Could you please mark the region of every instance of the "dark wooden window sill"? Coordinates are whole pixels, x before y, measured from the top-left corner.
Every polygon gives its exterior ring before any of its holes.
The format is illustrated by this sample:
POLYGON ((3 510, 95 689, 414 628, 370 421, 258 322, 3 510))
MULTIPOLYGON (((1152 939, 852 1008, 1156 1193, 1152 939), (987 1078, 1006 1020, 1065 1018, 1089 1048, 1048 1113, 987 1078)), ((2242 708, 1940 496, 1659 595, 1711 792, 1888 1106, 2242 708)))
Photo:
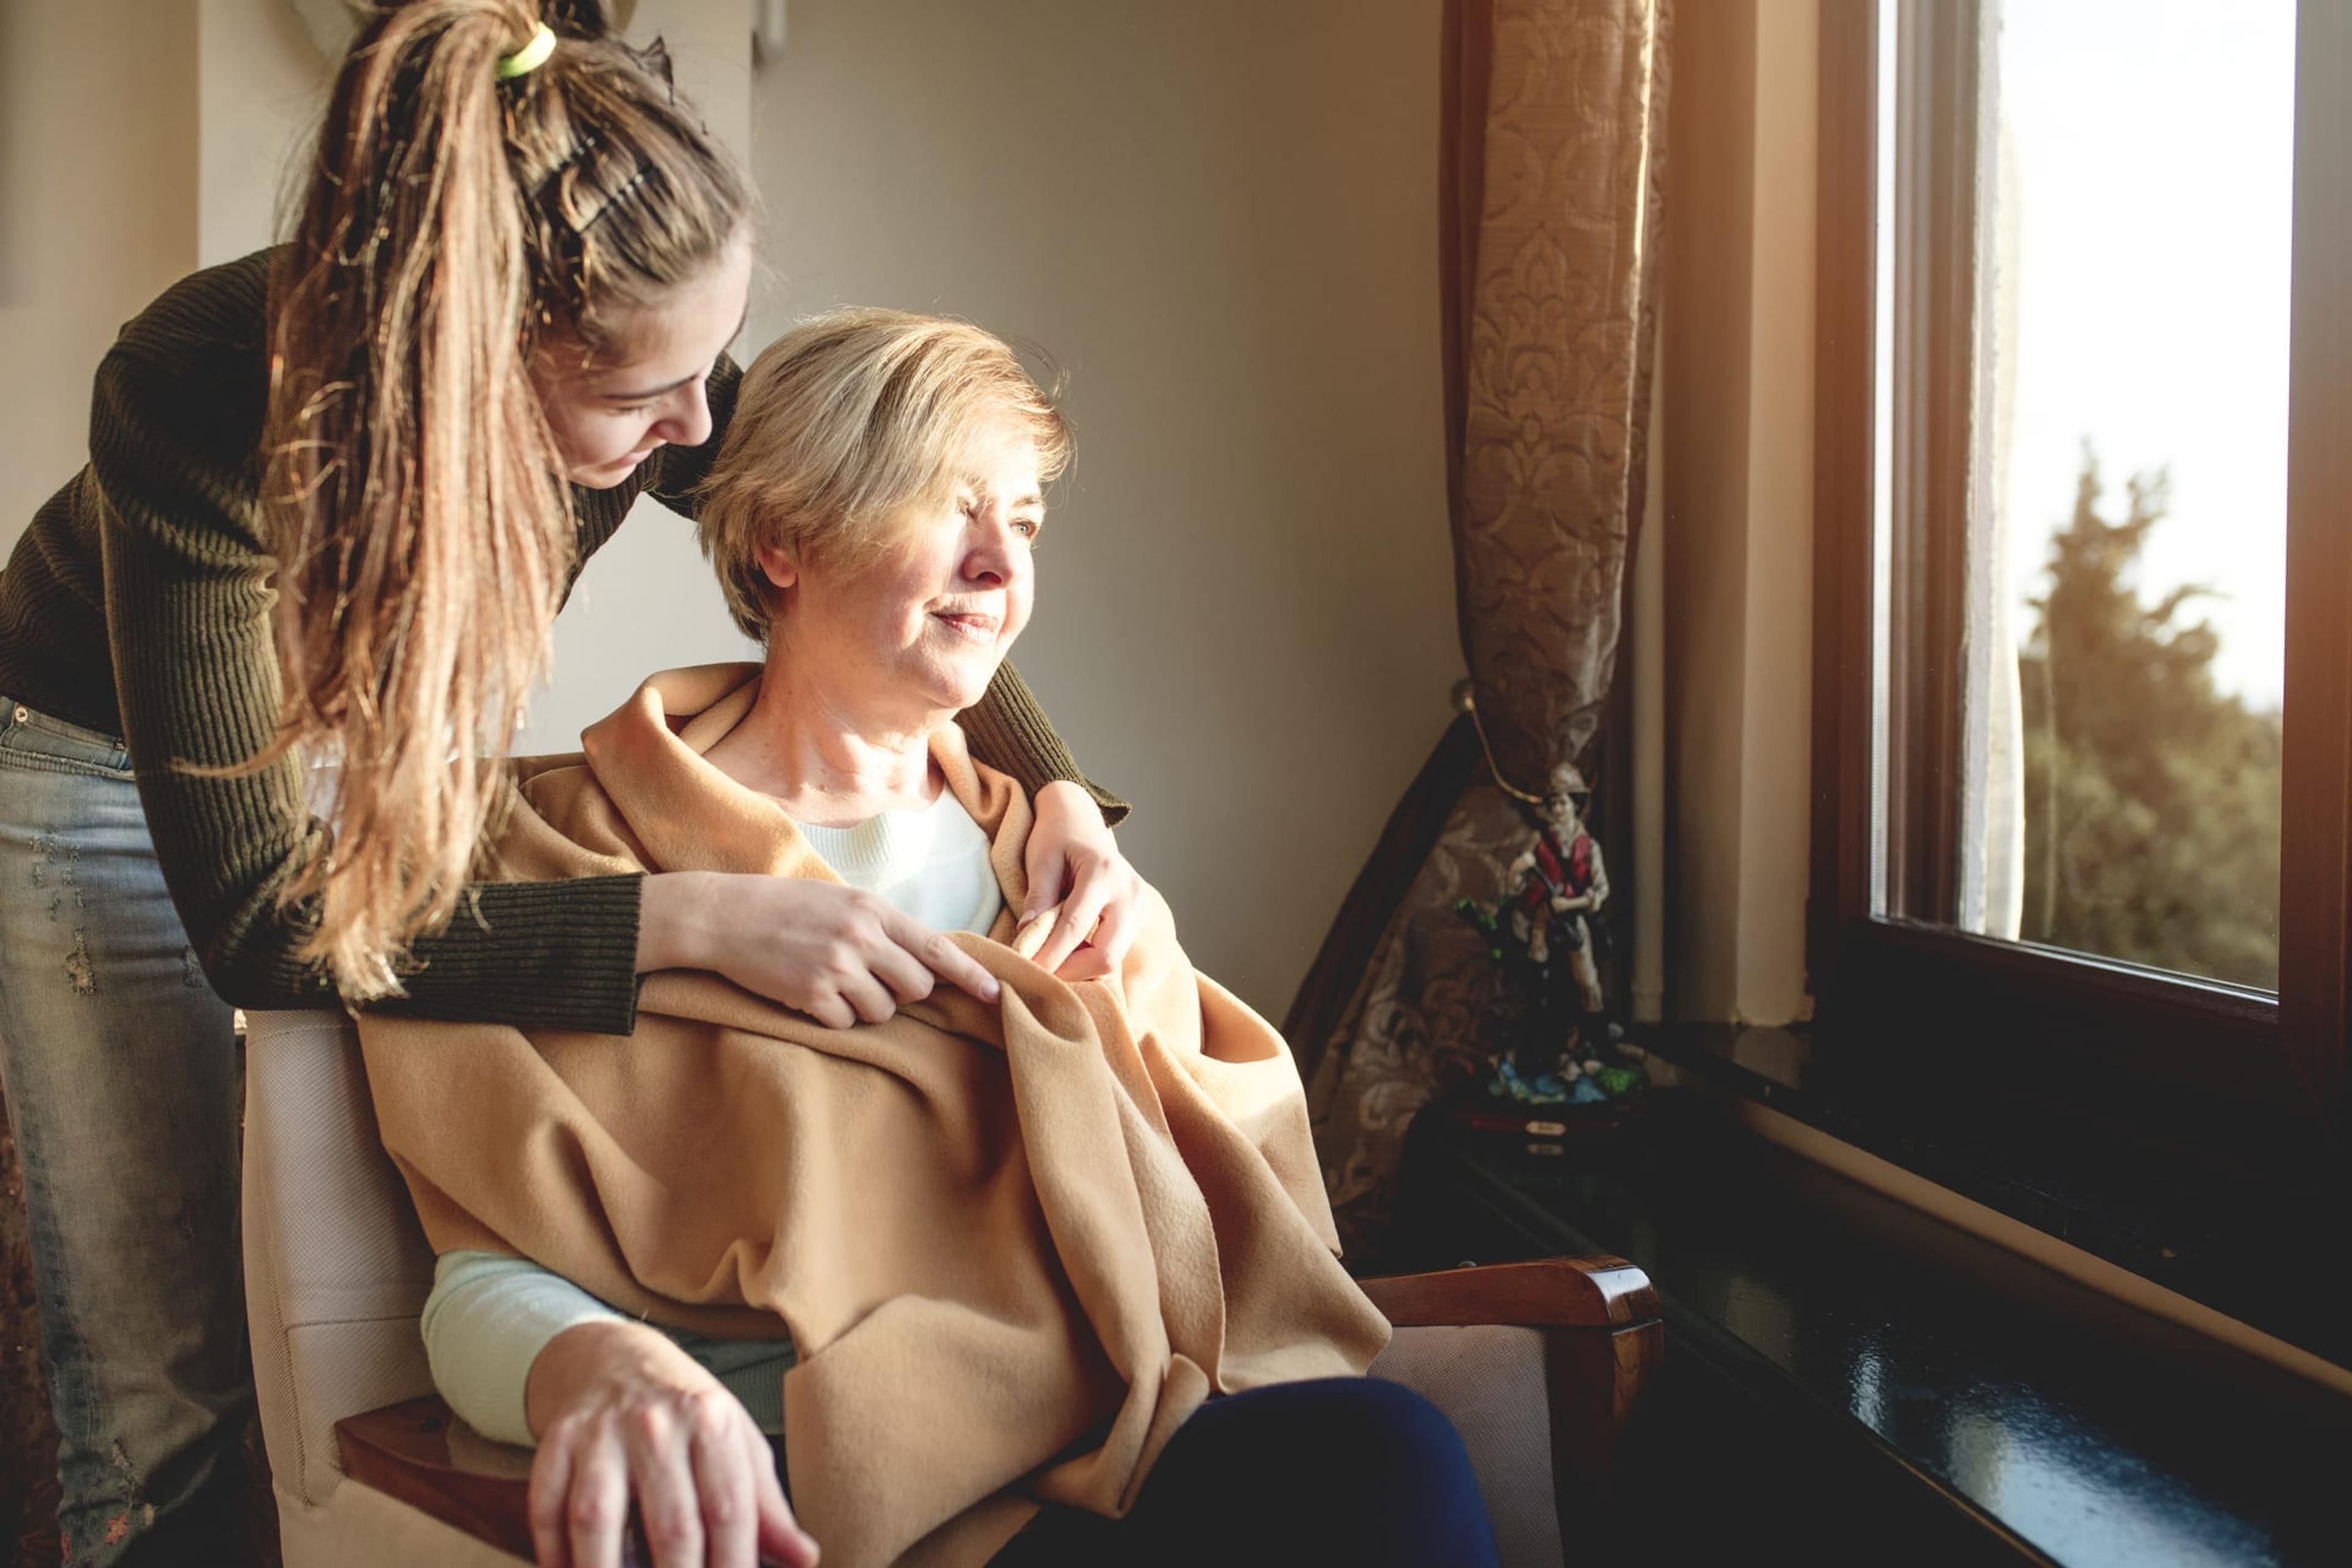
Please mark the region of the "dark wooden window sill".
POLYGON ((2352 1561, 2352 1521, 2334 1495, 2352 1459, 2352 1403, 2210 1339, 2159 1321, 1746 1135, 1720 1105, 1686 1092, 1664 1092, 1629 1132, 1548 1157, 1427 1122, 1411 1147, 1398 1220, 1409 1265, 1606 1248, 1643 1267, 1660 1292, 1669 1344, 1651 1405, 1627 1436, 1628 1485, 1654 1491, 1662 1562, 1724 1551, 1801 1553, 1808 1561, 2046 1562, 2092 1568, 2155 1563, 2336 1563, 2352 1561))
POLYGON ((2062 1115, 2031 1091, 2032 1063, 1990 1048, 1929 1082, 1904 1073, 1870 1071, 1870 1053, 1852 1050, 1824 1064, 1805 1031, 1687 1025, 1646 1028, 1640 1037, 1647 1047, 1707 1092, 1749 1098, 2072 1246, 2340 1364, 2352 1365, 2352 1254, 2331 1217, 2342 1205, 2303 1160, 2264 1173, 2184 1159, 2160 1141, 2134 1136, 2127 1114, 2098 1119, 2062 1115))

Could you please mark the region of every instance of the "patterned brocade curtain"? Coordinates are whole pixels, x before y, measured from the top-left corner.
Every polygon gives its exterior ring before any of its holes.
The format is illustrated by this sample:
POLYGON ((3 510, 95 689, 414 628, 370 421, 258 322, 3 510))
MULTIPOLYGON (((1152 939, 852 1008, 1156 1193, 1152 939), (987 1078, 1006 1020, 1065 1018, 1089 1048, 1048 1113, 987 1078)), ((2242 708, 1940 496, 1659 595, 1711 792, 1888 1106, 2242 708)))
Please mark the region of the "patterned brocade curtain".
MULTIPOLYGON (((1519 789, 1545 793, 1558 765, 1586 761, 1612 687, 1634 525, 1641 514, 1654 317, 1670 0, 1447 0, 1440 181, 1448 472, 1461 636, 1495 763, 1519 789)), ((1533 838, 1533 828, 1482 765, 1466 719, 1446 736, 1391 825, 1293 1009, 1288 1033, 1307 1068, 1318 1151, 1352 1266, 1377 1259, 1404 1132, 1414 1113, 1445 1085, 1475 1070, 1488 980, 1482 939, 1453 912, 1456 899, 1495 900, 1510 859, 1533 838)))

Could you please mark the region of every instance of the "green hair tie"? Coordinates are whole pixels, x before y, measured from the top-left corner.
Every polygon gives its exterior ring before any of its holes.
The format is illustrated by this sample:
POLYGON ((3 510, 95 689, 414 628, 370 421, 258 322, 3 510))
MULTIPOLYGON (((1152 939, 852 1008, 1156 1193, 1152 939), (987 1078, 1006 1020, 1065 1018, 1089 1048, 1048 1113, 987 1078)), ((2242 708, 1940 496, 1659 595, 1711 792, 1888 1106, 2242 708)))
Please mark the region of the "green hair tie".
POLYGON ((540 22, 530 39, 520 49, 498 59, 495 77, 501 81, 522 77, 539 68, 551 57, 556 46, 556 37, 547 24, 540 22))

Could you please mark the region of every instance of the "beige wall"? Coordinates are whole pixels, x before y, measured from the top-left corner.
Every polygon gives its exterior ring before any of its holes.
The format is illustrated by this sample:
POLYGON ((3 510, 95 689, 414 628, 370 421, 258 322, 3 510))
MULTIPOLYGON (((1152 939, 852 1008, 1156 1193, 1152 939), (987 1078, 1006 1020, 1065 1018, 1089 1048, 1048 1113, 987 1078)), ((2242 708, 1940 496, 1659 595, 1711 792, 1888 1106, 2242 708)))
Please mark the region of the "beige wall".
MULTIPOLYGON (((715 130, 740 141, 757 120, 753 168, 767 199, 770 265, 750 344, 797 313, 851 300, 956 312, 1045 345, 1067 371, 1080 456, 1059 498, 1045 558, 1042 610, 1019 660, 1087 766, 1138 803, 1124 845, 1176 906, 1196 958, 1265 1011, 1281 1011, 1382 820, 1447 718, 1444 691, 1456 672, 1439 430, 1433 179, 1438 0, 1308 0, 1139 7, 1052 0, 977 6, 949 0, 798 0, 785 57, 752 75, 740 0, 640 0, 637 31, 664 33, 715 130)), ((284 0, 17 4, 6 8, 8 164, 0 279, 12 363, 42 371, 8 377, 0 532, 8 539, 80 460, 89 375, 120 322, 183 271, 268 243, 288 172, 324 93, 325 68, 284 0)), ((742 654, 686 526, 650 509, 592 564, 558 631, 558 681, 537 700, 525 745, 559 750, 654 667, 742 654)))
POLYGON ((0 343, 5 343, 5 374, 0 374, 0 550, 12 546, 37 510, 85 461, 90 376, 122 322, 197 259, 195 16, 194 6, 142 0, 79 0, 71 5, 0 0, 0 343))
POLYGON ((326 100, 330 67, 288 0, 198 0, 199 42, 196 58, 200 107, 200 265, 212 266, 245 256, 273 242, 281 211, 291 200, 326 100))
POLYGON ((848 301, 951 311, 1044 345, 1066 371, 1078 455, 1047 530, 1038 618, 1017 660, 1085 763, 1138 804, 1123 845, 1173 904, 1194 958, 1260 1008, 1280 1014, 1386 815, 1449 717, 1444 694, 1457 672, 1440 438, 1434 214, 1437 0, 1206 0, 1181 5, 795 0, 787 55, 753 79, 758 174, 769 205, 772 284, 755 316, 756 340, 795 313, 848 301))
POLYGON ((1668 1017, 1780 1025, 1807 1016, 1803 943, 1809 859, 1815 58, 1818 13, 1814 0, 1716 0, 1700 26, 1686 14, 1675 39, 1664 348, 1663 702, 1653 712, 1664 728, 1669 925, 1664 935, 1668 1017))
POLYGON ((1811 1015, 1804 970, 1804 921, 1810 872, 1813 538, 1812 511, 1818 9, 1815 0, 1774 0, 1758 34, 1752 177, 1758 192, 1749 254, 1756 315, 1748 341, 1750 564, 1745 586, 1746 750, 1740 805, 1742 845, 1738 887, 1742 936, 1734 1016, 1743 1022, 1777 1026, 1811 1015))
MULTIPOLYGON (((1384 815, 1444 721, 1444 690, 1456 671, 1438 431, 1433 205, 1437 0, 1301 0, 1144 7, 1054 0, 799 0, 785 58, 752 73, 734 0, 642 0, 639 31, 665 33, 716 130, 751 153, 768 207, 768 262, 749 343, 801 312, 850 300, 953 311, 1045 346, 1066 369, 1080 449, 1043 556, 1045 598, 1020 661, 1087 765, 1138 802, 1126 847, 1176 905, 1197 957, 1265 1011, 1281 1010, 1384 815)), ((1646 810, 1663 825, 1669 929, 1643 936, 1669 1016, 1779 1022, 1803 1013, 1810 458, 1812 0, 1722 0, 1679 31, 1655 549, 1658 646, 1642 658, 1642 708, 1666 779, 1646 810)), ((0 392, 0 543, 81 460, 89 375, 121 321, 182 271, 268 242, 287 173, 324 92, 325 69, 284 0, 16 2, 0 5, 0 315, 13 371, 0 392)), ((593 564, 558 631, 559 680, 537 702, 526 745, 559 750, 655 666, 743 654, 684 525, 651 509, 593 564)))
MULTIPOLYGON (((1281 1010, 1380 823, 1446 717, 1443 693, 1456 670, 1438 430, 1433 205, 1437 0, 1300 0, 1142 7, 1055 0, 798 0, 785 58, 751 72, 736 0, 641 0, 639 32, 664 32, 716 130, 751 153, 767 204, 769 267, 747 342, 756 346, 794 314, 849 300, 954 311, 1045 345, 1065 366, 1080 447, 1045 552, 1043 610, 1020 661, 1086 763, 1139 803, 1126 847, 1176 905, 1198 959, 1266 1011, 1281 1010)), ((1665 794, 1643 793, 1668 853, 1638 858, 1666 884, 1669 929, 1643 933, 1645 988, 1664 984, 1668 1016, 1774 1022, 1801 1015, 1810 549, 1812 0, 1720 0, 1679 30, 1654 549, 1657 645, 1640 657, 1642 708, 1665 794)), ((81 460, 89 374, 121 321, 181 272, 265 244, 327 72, 285 0, 83 0, 73 5, 0 1, 0 315, 12 368, 0 394, 0 544, 81 460)), ((559 680, 537 703, 526 746, 560 750, 655 666, 743 654, 684 525, 651 509, 594 562, 558 629, 559 680)))

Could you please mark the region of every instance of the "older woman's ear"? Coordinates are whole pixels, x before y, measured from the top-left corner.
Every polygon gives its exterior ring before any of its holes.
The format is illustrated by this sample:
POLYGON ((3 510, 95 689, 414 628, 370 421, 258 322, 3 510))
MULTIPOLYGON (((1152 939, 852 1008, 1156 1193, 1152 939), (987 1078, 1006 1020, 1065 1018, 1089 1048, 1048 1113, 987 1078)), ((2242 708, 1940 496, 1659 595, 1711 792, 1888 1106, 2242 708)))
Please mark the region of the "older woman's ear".
POLYGON ((798 575, 796 562, 782 546, 764 542, 757 547, 757 559, 770 584, 778 589, 786 589, 796 585, 798 575))

